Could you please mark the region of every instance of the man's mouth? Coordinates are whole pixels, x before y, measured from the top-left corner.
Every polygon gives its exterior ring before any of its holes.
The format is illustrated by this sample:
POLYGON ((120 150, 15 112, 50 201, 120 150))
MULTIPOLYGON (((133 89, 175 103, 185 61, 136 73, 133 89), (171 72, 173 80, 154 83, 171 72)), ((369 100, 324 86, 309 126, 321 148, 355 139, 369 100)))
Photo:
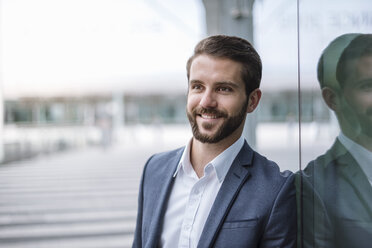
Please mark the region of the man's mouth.
POLYGON ((215 119, 219 118, 217 115, 203 114, 198 115, 205 119, 215 119))
POLYGON ((226 118, 227 116, 226 114, 217 110, 215 110, 200 108, 202 109, 197 109, 194 111, 195 115, 207 120, 210 120, 222 118, 226 118))

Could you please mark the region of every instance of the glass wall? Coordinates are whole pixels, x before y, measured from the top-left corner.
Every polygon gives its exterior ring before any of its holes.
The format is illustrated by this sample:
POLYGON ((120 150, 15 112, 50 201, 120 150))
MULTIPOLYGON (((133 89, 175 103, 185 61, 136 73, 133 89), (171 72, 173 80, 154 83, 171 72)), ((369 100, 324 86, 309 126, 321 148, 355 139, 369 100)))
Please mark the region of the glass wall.
MULTIPOLYGON (((260 104, 257 111, 258 121, 256 132, 257 141, 256 148, 259 152, 277 163, 282 170, 286 170, 297 171, 299 162, 298 149, 299 127, 298 122, 299 118, 298 113, 298 80, 297 67, 298 63, 297 48, 297 29, 296 18, 297 12, 296 1, 284 1, 266 0, 264 1, 255 1, 254 10, 254 43, 261 57, 263 66, 263 74, 261 84, 262 96, 260 104)), ((306 114, 307 123, 313 119, 315 114, 313 110, 314 103, 318 101, 320 95, 308 88, 304 93, 306 100, 306 114)))
POLYGON ((264 68, 262 84, 263 96, 258 110, 257 141, 257 149, 271 159, 277 162, 282 169, 288 169, 296 173, 296 184, 298 208, 298 247, 369 247, 372 236, 372 132, 372 6, 369 0, 347 1, 309 1, 266 1, 255 1, 254 17, 255 27, 255 44, 262 58, 264 68))
POLYGON ((300 69, 299 86, 301 138, 299 145, 301 158, 297 180, 299 228, 299 247, 369 247, 372 235, 372 190, 371 186, 372 144, 372 114, 372 8, 371 1, 365 0, 356 1, 299 1, 299 61, 300 69), (318 98, 309 109, 307 93, 310 89, 318 98), (309 120, 307 114, 310 109, 315 117, 309 120), (314 129, 309 129, 308 124, 314 129))

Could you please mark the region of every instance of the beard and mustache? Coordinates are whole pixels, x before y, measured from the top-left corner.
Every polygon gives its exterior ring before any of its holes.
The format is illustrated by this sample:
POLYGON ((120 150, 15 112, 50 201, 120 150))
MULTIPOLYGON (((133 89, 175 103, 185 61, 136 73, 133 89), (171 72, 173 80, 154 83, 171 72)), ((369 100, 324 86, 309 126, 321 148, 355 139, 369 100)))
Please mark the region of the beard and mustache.
MULTIPOLYGON (((241 124, 245 120, 246 114, 246 110, 248 105, 248 101, 246 101, 240 110, 236 115, 230 116, 225 112, 217 109, 208 109, 201 107, 197 107, 190 111, 192 112, 187 111, 187 116, 191 125, 194 138, 203 143, 216 143, 231 135, 241 124), (218 127, 217 131, 213 134, 209 135, 201 133, 198 125, 196 119, 196 117, 203 114, 208 114, 216 116, 216 118, 223 118, 224 120, 222 124, 218 127)), ((202 127, 207 130, 213 129, 214 124, 210 123, 201 123, 202 127)))

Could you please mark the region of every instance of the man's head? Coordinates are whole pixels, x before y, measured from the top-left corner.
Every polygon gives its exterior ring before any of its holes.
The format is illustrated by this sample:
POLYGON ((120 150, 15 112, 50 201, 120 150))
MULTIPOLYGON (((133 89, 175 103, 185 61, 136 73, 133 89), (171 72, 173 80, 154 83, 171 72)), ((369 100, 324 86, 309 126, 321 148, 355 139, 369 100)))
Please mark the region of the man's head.
POLYGON ((193 61, 196 57, 203 54, 216 58, 220 58, 229 59, 238 63, 241 65, 241 78, 245 85, 245 90, 247 97, 255 89, 259 88, 262 75, 262 63, 259 55, 251 44, 246 40, 239 37, 222 35, 214 35, 206 38, 200 41, 196 46, 194 50, 194 53, 189 59, 186 66, 187 70, 187 78, 190 79, 190 68, 193 61))
POLYGON ((324 52, 318 64, 318 77, 321 84, 323 96, 328 106, 335 112, 340 124, 342 130, 348 137, 356 139, 357 137, 364 136, 372 138, 372 105, 372 34, 346 34, 338 38, 329 45, 325 51, 339 50, 334 57, 326 57, 328 53, 324 52), (328 69, 324 61, 329 60, 336 59, 337 56, 337 60, 328 62, 328 69), (343 49, 340 49, 340 40, 343 40, 343 49), (334 48, 337 41, 339 46, 336 50, 334 48), (331 62, 335 65, 330 69, 331 62), (333 78, 334 81, 328 80, 323 80, 333 78), (329 75, 324 75, 326 70, 329 75))
POLYGON ((336 78, 337 65, 341 55, 345 48, 349 45, 352 40, 360 34, 358 33, 350 33, 348 34, 344 34, 338 37, 331 42, 324 50, 318 62, 317 71, 317 77, 320 84, 321 90, 325 87, 331 88, 332 90, 339 91, 340 87, 339 83, 336 78))
POLYGON ((194 138, 204 143, 216 143, 226 139, 234 140, 240 137, 244 124, 246 114, 253 111, 257 106, 261 96, 261 92, 258 88, 260 83, 261 75, 261 62, 259 56, 249 42, 240 38, 221 35, 209 37, 199 42, 194 51, 194 55, 187 61, 187 74, 189 82, 187 108, 187 113, 193 132, 194 138))

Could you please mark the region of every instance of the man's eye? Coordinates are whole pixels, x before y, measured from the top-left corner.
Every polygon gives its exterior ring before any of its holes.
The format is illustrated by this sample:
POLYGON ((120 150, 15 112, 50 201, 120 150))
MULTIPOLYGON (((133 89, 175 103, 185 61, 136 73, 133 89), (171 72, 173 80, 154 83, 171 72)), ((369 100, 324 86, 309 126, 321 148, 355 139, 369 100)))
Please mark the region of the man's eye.
POLYGON ((217 90, 221 92, 230 92, 233 90, 231 88, 227 87, 219 87, 217 90))
POLYGON ((194 84, 196 85, 192 85, 191 88, 191 89, 195 90, 199 90, 203 88, 202 87, 201 85, 194 84))

